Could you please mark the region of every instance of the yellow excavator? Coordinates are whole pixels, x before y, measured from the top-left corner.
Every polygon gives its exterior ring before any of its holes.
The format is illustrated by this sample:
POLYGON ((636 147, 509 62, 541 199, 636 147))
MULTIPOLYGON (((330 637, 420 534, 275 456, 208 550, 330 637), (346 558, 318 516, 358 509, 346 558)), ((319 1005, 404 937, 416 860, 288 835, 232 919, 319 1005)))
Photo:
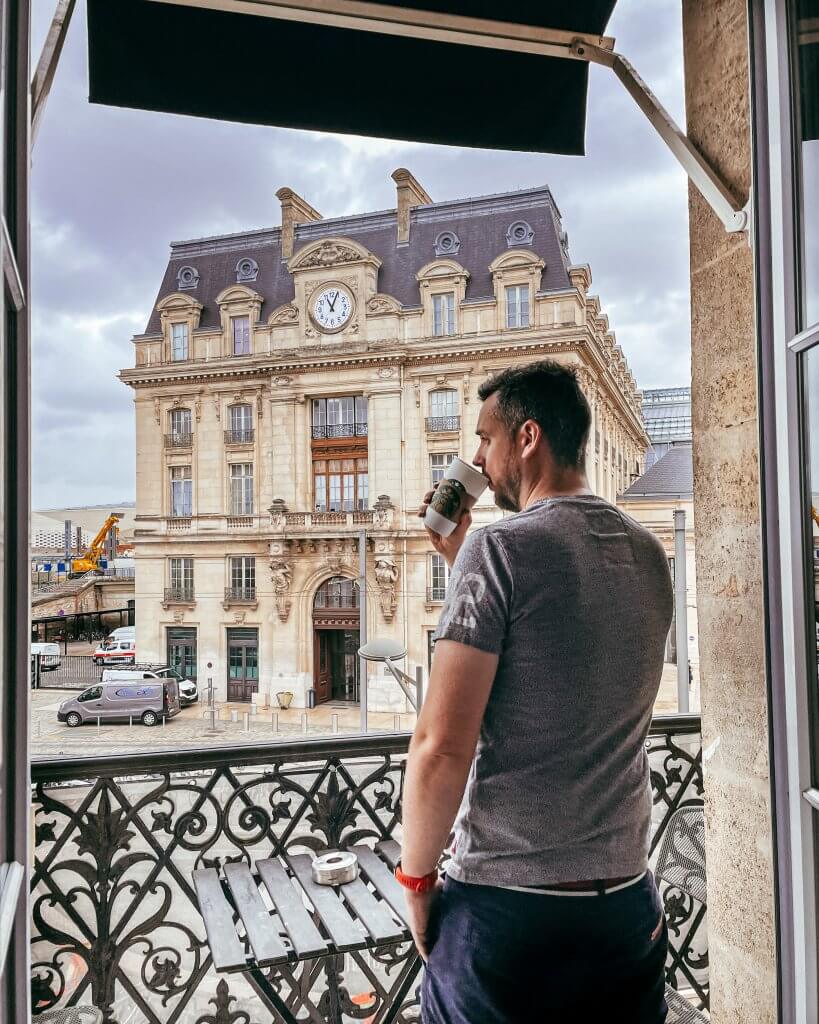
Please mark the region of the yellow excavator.
POLYGON ((100 559, 104 556, 106 539, 112 527, 118 533, 117 523, 123 518, 124 514, 116 512, 109 515, 89 546, 81 556, 72 560, 71 565, 71 575, 75 576, 100 569, 100 559))

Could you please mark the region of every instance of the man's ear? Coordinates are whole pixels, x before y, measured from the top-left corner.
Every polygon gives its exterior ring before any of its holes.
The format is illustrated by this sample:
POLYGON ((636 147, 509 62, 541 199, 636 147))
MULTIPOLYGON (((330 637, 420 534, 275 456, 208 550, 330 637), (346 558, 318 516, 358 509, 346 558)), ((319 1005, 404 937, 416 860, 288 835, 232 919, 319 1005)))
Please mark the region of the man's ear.
POLYGON ((521 425, 518 435, 520 456, 524 459, 532 457, 538 452, 540 445, 545 443, 541 427, 535 420, 528 419, 521 425))

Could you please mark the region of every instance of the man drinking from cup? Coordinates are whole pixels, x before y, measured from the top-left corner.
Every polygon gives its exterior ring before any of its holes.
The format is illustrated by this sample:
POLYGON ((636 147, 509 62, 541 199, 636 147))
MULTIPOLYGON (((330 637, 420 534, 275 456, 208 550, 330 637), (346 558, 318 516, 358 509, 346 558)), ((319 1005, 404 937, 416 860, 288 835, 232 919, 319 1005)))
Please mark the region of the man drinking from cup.
POLYGON ((424 1024, 513 1024, 556 1020, 589 1023, 611 1018, 612 1007, 630 1024, 659 1024, 666 1019, 664 972, 667 938, 657 888, 647 867, 651 798, 645 742, 662 673, 664 646, 671 620, 672 590, 666 555, 657 538, 589 489, 584 468, 591 413, 572 369, 544 360, 502 372, 481 385, 475 463, 501 509, 514 513, 466 536, 478 490, 465 462, 446 475, 462 484, 439 502, 430 491, 421 509, 433 545, 453 570, 440 622, 428 693, 411 743, 403 801, 404 843, 397 876, 406 888, 415 941, 427 965, 421 993, 424 1024), (443 884, 435 870, 454 825, 454 845, 443 884))

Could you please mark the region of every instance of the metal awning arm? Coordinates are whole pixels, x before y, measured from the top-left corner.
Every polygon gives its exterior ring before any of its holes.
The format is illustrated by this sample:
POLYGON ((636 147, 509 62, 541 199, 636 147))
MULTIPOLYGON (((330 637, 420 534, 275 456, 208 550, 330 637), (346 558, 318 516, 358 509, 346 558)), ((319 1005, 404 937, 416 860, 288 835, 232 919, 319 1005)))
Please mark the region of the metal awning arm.
POLYGON ((571 45, 575 57, 610 67, 685 171, 687 175, 720 219, 728 232, 742 232, 748 229, 748 207, 738 209, 733 195, 715 171, 680 128, 627 59, 615 52, 578 39, 571 45))
POLYGON ((76 0, 59 0, 31 84, 31 147, 33 147, 63 47, 76 0))

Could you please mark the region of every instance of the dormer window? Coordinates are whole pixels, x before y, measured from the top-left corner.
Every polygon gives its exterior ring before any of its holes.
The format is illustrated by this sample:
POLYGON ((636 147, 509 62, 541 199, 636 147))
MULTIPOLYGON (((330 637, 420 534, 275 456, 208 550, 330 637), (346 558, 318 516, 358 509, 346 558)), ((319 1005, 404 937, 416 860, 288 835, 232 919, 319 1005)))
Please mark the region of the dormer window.
POLYGON ((251 352, 250 339, 250 321, 248 316, 231 317, 232 349, 233 356, 244 355, 249 355, 251 352))
POLYGON ((455 298, 454 291, 432 295, 433 319, 433 335, 437 337, 455 334, 455 298))
POLYGON ((255 260, 249 257, 244 257, 238 261, 235 269, 237 283, 249 282, 257 280, 259 268, 255 260))
POLYGON ((505 288, 506 300, 506 328, 520 328, 529 326, 529 285, 512 285, 505 288))
POLYGON ((195 267, 189 266, 182 266, 178 272, 177 277, 177 287, 181 290, 195 289, 198 285, 199 281, 199 274, 195 267))
POLYGON ((187 360, 189 357, 189 329, 187 323, 173 323, 171 326, 171 359, 174 361, 187 360))

